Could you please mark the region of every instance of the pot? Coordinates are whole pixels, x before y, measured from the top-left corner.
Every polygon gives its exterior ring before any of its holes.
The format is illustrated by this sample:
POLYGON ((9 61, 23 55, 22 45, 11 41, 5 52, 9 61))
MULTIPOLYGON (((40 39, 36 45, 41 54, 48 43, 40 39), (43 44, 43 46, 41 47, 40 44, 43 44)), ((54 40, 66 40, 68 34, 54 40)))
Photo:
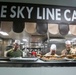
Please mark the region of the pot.
POLYGON ((24 22, 13 22, 13 31, 17 33, 21 33, 24 29, 24 22))
POLYGON ((46 34, 48 29, 48 24, 47 23, 37 22, 36 29, 39 34, 46 34))
POLYGON ((25 31, 30 34, 32 34, 36 32, 36 23, 25 23, 25 31))
POLYGON ((69 31, 69 25, 65 23, 62 23, 58 25, 59 33, 62 35, 67 35, 69 31))

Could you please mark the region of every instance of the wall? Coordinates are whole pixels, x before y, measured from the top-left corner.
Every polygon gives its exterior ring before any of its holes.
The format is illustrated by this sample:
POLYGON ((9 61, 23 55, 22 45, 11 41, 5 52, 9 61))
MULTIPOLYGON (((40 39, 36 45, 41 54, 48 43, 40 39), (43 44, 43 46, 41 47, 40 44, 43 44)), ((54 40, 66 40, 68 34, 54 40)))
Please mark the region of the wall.
POLYGON ((36 68, 12 68, 14 67, 10 68, 6 67, 8 68, 0 68, 0 75, 76 75, 76 67, 68 67, 70 68, 66 67, 48 67, 44 68, 46 67, 36 68))
MULTIPOLYGON (((0 75, 36 75, 34 74, 39 75, 76 75, 76 71, 75 73, 76 69, 76 67, 54 67, 48 68, 50 67, 43 68, 45 67, 39 68, 5 68, 7 67, 1 68, 0 66, 0 75)), ((69 6, 76 6, 76 0, 0 0, 0 1, 4 1, 7 2, 5 1, 9 2, 13 1, 11 2, 24 2, 22 3, 26 2, 24 3, 30 3, 43 4, 56 5, 69 6)))

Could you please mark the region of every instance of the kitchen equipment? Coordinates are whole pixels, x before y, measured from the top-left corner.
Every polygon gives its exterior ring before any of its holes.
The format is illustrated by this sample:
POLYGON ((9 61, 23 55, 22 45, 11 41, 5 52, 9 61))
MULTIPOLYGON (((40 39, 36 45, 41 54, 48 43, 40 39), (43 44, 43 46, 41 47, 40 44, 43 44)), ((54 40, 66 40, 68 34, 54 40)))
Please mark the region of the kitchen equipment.
POLYGON ((63 35, 67 35, 69 30, 69 25, 65 23, 60 23, 58 26, 60 34, 63 35))
POLYGON ((13 31, 17 33, 21 33, 24 29, 24 22, 15 22, 17 21, 13 22, 13 31))
POLYGON ((48 29, 48 24, 47 23, 37 22, 36 29, 39 34, 46 34, 48 29))
POLYGON ((48 24, 48 32, 52 34, 58 34, 59 32, 58 28, 58 24, 48 24))
POLYGON ((71 34, 76 35, 76 25, 69 25, 69 27, 71 34))
POLYGON ((36 32, 36 23, 30 23, 26 22, 25 25, 25 31, 30 34, 32 34, 36 32))

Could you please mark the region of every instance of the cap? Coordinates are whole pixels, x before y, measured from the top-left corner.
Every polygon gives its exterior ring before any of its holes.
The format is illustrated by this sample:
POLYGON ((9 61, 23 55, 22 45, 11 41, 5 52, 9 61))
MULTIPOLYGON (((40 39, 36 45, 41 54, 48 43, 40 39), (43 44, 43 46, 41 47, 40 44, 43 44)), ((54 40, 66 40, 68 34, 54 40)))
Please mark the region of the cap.
POLYGON ((56 44, 52 44, 50 48, 52 50, 56 50, 56 44))
POLYGON ((68 40, 64 43, 67 44, 71 44, 71 42, 72 41, 68 40))
POLYGON ((20 40, 14 40, 16 41, 12 44, 16 44, 20 45, 20 40))

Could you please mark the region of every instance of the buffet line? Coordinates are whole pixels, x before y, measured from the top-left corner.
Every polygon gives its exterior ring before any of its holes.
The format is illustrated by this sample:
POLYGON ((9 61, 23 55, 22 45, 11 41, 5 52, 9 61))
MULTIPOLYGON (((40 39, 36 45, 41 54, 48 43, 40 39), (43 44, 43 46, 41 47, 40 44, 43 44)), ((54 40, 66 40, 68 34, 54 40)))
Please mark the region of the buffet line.
POLYGON ((65 55, 67 56, 61 55, 56 56, 54 55, 47 56, 43 55, 37 55, 37 57, 24 57, 26 58, 22 57, 17 57, 13 58, 15 57, 11 58, 6 58, 8 57, 4 58, 5 57, 1 58, 0 59, 0 67, 69 67, 67 66, 72 67, 72 66, 75 67, 76 65, 76 55, 65 55))

